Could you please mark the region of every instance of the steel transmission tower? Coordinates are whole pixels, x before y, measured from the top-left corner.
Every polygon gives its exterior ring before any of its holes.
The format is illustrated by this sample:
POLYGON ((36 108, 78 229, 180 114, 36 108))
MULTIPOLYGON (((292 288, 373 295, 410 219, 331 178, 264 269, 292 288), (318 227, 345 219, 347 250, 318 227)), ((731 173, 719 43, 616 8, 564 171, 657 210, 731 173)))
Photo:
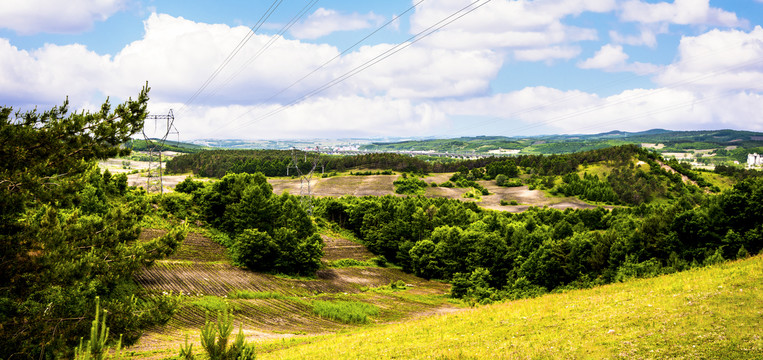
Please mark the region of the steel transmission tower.
POLYGON ((144 123, 143 134, 145 140, 148 153, 148 167, 146 188, 149 193, 154 192, 163 193, 162 170, 162 153, 167 137, 171 134, 177 134, 179 143, 179 132, 174 125, 174 115, 172 110, 170 109, 167 115, 147 115, 144 123), (154 120, 154 132, 150 136, 146 131, 146 126, 149 120, 154 120))
MULTIPOLYGON (((311 217, 313 214, 312 193, 311 184, 312 177, 317 166, 320 156, 320 152, 318 147, 315 148, 315 155, 312 159, 312 165, 309 172, 305 173, 299 168, 298 155, 297 157, 296 149, 292 147, 292 154, 293 164, 289 167, 293 166, 296 170, 297 175, 300 177, 300 199, 303 207, 311 217)), ((307 150, 304 153, 304 162, 307 163, 307 150)))

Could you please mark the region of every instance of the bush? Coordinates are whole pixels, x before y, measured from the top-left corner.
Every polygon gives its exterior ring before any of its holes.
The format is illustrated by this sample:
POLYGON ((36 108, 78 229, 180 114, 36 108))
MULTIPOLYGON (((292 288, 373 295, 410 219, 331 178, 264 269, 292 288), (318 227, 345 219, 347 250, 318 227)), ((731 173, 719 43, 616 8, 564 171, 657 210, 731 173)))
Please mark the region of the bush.
POLYGON ((382 255, 379 255, 379 256, 369 259, 369 262, 379 267, 384 267, 388 266, 388 262, 386 258, 382 255))
MULTIPOLYGON (((418 195, 423 194, 427 186, 428 186, 426 182, 418 178, 413 177, 409 177, 403 176, 402 178, 395 181, 393 183, 395 186, 395 192, 399 194, 418 195)), ((402 174, 405 175, 405 173, 402 174)))
POLYGON ((245 266, 253 270, 261 270, 266 271, 272 268, 278 256, 279 251, 279 247, 269 235, 256 229, 247 229, 238 236, 237 236, 231 249, 231 253, 234 263, 240 266, 245 266))

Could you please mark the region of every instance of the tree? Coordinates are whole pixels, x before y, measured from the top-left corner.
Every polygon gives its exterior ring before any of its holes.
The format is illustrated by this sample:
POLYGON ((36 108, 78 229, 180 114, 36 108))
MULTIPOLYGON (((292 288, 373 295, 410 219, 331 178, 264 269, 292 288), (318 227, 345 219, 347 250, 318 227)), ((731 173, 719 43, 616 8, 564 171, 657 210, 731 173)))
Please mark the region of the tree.
POLYGON ((116 291, 130 286, 134 272, 173 251, 184 235, 184 228, 176 228, 164 236, 146 241, 137 241, 140 231, 138 223, 149 208, 143 192, 128 190, 125 177, 102 173, 95 168, 95 160, 127 154, 131 151, 119 146, 143 127, 149 90, 146 85, 135 100, 130 99, 112 110, 108 99, 97 113, 83 112, 68 114, 68 102, 41 113, 35 111, 13 113, 11 108, 0 107, 0 285, 0 358, 19 357, 68 357, 77 339, 88 331, 89 308, 96 296, 100 296, 106 309, 113 306, 132 306, 128 291, 116 291))

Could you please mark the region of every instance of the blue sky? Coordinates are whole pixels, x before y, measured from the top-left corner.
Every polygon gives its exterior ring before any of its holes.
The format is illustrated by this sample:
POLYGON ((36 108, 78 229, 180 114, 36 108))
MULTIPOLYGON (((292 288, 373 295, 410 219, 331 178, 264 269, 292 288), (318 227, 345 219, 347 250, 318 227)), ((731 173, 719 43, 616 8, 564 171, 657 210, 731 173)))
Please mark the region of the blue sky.
POLYGON ((4 0, 0 5, 0 104, 23 110, 60 104, 67 95, 74 109, 95 109, 108 96, 114 103, 135 95, 147 80, 152 89, 149 110, 158 115, 173 109, 182 139, 215 138, 257 139, 495 135, 523 135, 602 132, 614 130, 639 131, 657 128, 680 130, 733 129, 763 131, 763 0, 733 1, 683 0, 665 1, 617 0, 393 0, 357 2, 322 0, 243 1, 135 0, 4 0), (464 15, 431 35, 406 41, 423 30, 458 15, 464 15), (243 39, 249 39, 204 89, 203 85, 243 39), (249 31, 274 3, 278 6, 254 35, 249 31), (354 47, 349 47, 400 14, 400 18, 354 47), (377 62, 374 58, 400 45, 401 50, 377 62))

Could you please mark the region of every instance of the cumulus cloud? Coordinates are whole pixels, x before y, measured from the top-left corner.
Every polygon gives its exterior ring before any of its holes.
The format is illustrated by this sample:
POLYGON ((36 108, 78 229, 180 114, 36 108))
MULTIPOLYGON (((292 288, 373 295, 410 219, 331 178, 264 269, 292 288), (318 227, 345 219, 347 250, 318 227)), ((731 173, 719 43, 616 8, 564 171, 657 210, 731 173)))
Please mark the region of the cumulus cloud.
MULTIPOLYGON (((567 25, 562 21, 565 17, 578 15, 584 12, 606 12, 614 9, 615 2, 610 0, 546 1, 522 1, 494 0, 457 20, 422 41, 426 45, 434 48, 457 49, 511 49, 519 61, 546 61, 573 57, 576 42, 599 39, 596 29, 567 25)), ((417 33, 434 25, 470 4, 469 0, 447 0, 421 4, 411 18, 411 33, 417 33)))
POLYGON ((467 100, 442 102, 440 106, 446 114, 452 115, 490 118, 490 126, 498 132, 505 134, 533 134, 541 127, 551 133, 597 133, 615 130, 632 131, 641 131, 652 128, 662 128, 682 130, 736 128, 763 131, 763 123, 750 123, 749 118, 755 118, 763 108, 763 95, 756 93, 740 92, 709 96, 681 89, 664 88, 627 90, 615 95, 604 97, 579 91, 564 91, 543 87, 530 87, 518 91, 467 100))
MULTIPOLYGON (((319 131, 322 127, 340 129, 342 133, 365 135, 375 126, 382 128, 381 132, 420 133, 434 121, 442 121, 444 115, 435 111, 428 103, 431 99, 456 98, 486 93, 502 64, 503 58, 492 51, 433 49, 412 46, 378 64, 365 68, 363 64, 392 47, 389 43, 365 46, 335 62, 262 105, 265 100, 338 54, 334 46, 306 43, 296 40, 279 39, 263 57, 253 57, 271 37, 256 34, 203 93, 179 114, 177 119, 213 116, 212 122, 250 119, 250 115, 239 117, 245 113, 257 113, 289 102, 360 66, 365 70, 320 94, 321 101, 308 101, 290 107, 269 120, 284 124, 311 123, 302 129, 319 131), (357 119, 345 125, 331 125, 338 119, 357 119)), ((152 89, 149 110, 164 113, 171 107, 177 111, 248 32, 249 28, 201 23, 161 14, 153 14, 144 22, 145 32, 143 38, 129 44, 113 56, 101 56, 80 45, 47 45, 34 51, 25 51, 12 46, 8 40, 0 39, 0 98, 15 104, 56 104, 68 95, 74 107, 92 107, 109 94, 115 103, 134 95, 147 80, 152 89)), ((195 128, 210 129, 201 122, 185 129, 195 128)), ((222 134, 235 137, 236 132, 222 134)), ((199 134, 210 133, 200 129, 199 134)))
POLYGON ((645 26, 640 31, 639 35, 624 35, 614 30, 609 31, 609 35, 612 41, 619 44, 623 44, 635 46, 639 46, 643 45, 652 48, 656 47, 657 43, 657 34, 667 33, 667 26, 663 26, 660 30, 656 31, 645 26))
MULTIPOLYGON (((447 117, 438 109, 428 102, 414 102, 407 100, 378 97, 340 96, 332 98, 317 98, 285 108, 273 104, 265 105, 194 106, 184 113, 178 124, 184 138, 194 139, 205 138, 268 139, 281 138, 303 138, 307 137, 326 138, 392 136, 403 134, 413 136, 422 136, 432 132, 436 128, 447 126, 447 117)), ((157 107, 169 108, 178 104, 156 104, 157 107)))
POLYGON ((763 28, 756 26, 753 30, 746 32, 738 30, 713 30, 698 36, 682 38, 678 49, 679 57, 678 61, 670 65, 655 80, 660 84, 686 88, 698 91, 722 91, 731 90, 754 91, 763 91, 763 28))
POLYGON ((127 0, 101 0, 97 1, 85 0, 68 0, 64 1, 54 0, 3 0, 0 4, 0 27, 12 30, 18 33, 26 35, 38 33, 79 33, 91 29, 95 21, 103 21, 124 8, 127 0))
POLYGON ((372 12, 365 14, 360 14, 356 13, 350 14, 342 14, 335 10, 319 8, 304 21, 293 26, 290 31, 291 35, 298 39, 316 39, 338 31, 345 31, 365 29, 378 26, 384 21, 384 17, 377 15, 372 12))
POLYGON ((561 59, 565 60, 573 58, 579 55, 581 51, 580 47, 576 46, 554 46, 546 48, 532 49, 514 50, 514 58, 520 61, 550 61, 556 59, 561 59))
POLYGON ((740 19, 734 13, 725 11, 719 8, 710 7, 709 0, 676 0, 672 3, 661 2, 657 3, 650 3, 639 0, 631 0, 624 3, 621 8, 620 16, 621 20, 642 23, 658 23, 663 22, 682 25, 707 25, 732 27, 747 26, 748 22, 746 20, 740 19))
POLYGON ((18 49, 5 39, 0 39, 0 98, 12 102, 4 105, 25 104, 59 104, 67 95, 80 101, 88 100, 93 92, 93 80, 98 80, 106 78, 111 67, 110 58, 106 56, 101 56, 87 49, 81 45, 71 45, 61 46, 48 44, 39 49, 30 52, 18 49))
POLYGON ((609 72, 633 72, 637 74, 642 75, 653 73, 660 69, 656 65, 638 62, 631 63, 627 63, 629 56, 623 51, 623 47, 619 45, 606 44, 599 50, 592 57, 580 62, 577 66, 583 69, 597 69, 609 72))

